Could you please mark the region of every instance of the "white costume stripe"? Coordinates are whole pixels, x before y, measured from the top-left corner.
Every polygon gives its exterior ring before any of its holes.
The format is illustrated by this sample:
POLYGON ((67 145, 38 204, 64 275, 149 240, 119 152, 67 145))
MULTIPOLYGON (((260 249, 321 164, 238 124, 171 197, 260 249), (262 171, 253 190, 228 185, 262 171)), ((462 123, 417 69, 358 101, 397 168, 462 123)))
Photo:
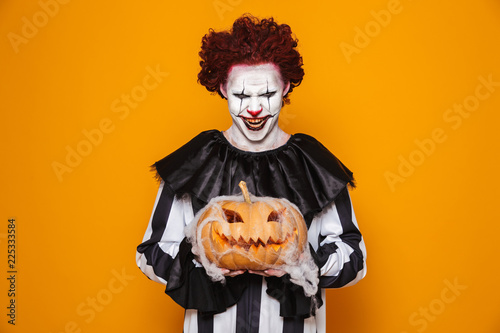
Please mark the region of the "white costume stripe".
MULTIPOLYGON (((356 278, 344 286, 346 287, 354 285, 366 276, 367 270, 366 262, 367 254, 366 247, 364 242, 364 238, 362 236, 359 246, 363 254, 363 259, 364 261, 362 270, 358 272, 356 278)), ((359 229, 356 217, 352 205, 351 206, 352 219, 355 226, 359 229)))
MULTIPOLYGON (((162 278, 155 274, 152 266, 147 264, 147 259, 143 253, 136 252, 136 262, 138 266, 145 275, 152 280, 159 283, 166 285, 167 282, 162 278)), ((150 239, 152 235, 152 223, 153 217, 157 207, 158 203, 164 187, 164 181, 161 181, 156 197, 154 205, 144 237, 142 243, 150 239)))
POLYGON ((321 333, 326 333, 326 291, 327 290, 323 289, 321 291, 321 295, 323 303, 323 306, 316 311, 315 319, 316 327, 316 331, 314 332, 321 333))
POLYGON ((282 332, 283 328, 283 317, 279 316, 280 305, 278 301, 270 296, 266 293, 267 285, 265 279, 263 279, 261 294, 261 308, 259 322, 259 333, 263 333, 282 332))
POLYGON ((186 309, 185 314, 183 330, 184 333, 194 332, 198 332, 198 331, 197 310, 193 309, 186 309))
POLYGON ((156 197, 153 208, 145 234, 143 238, 143 242, 144 242, 151 238, 152 232, 152 220, 162 193, 164 186, 164 181, 161 181, 156 197))
POLYGON ((177 255, 180 244, 185 237, 184 228, 187 225, 193 220, 193 213, 190 199, 186 196, 181 198, 175 197, 171 209, 166 225, 166 227, 161 238, 159 245, 162 250, 173 258, 177 255))
POLYGON ((237 311, 237 305, 230 306, 225 312, 218 314, 214 315, 213 319, 214 333, 220 332, 225 333, 235 332, 236 325, 237 311))
MULTIPOLYGON (((192 221, 193 217, 193 211, 191 205, 191 201, 188 196, 185 196, 181 198, 174 197, 174 199, 166 225, 160 241, 158 244, 162 251, 173 258, 177 255, 180 243, 185 236, 184 233, 184 227, 192 221)), ((136 255, 136 261, 139 268, 152 280, 166 285, 168 283, 163 278, 156 275, 151 265, 147 264, 147 259, 144 254, 137 252, 136 255)), ((143 241, 144 242, 151 238, 153 229, 152 224, 153 218, 161 195, 164 189, 164 182, 162 181, 159 187, 154 206, 143 241)))
MULTIPOLYGON (((334 201, 330 206, 326 207, 323 212, 315 217, 309 229, 309 240, 316 251, 319 246, 332 243, 335 243, 338 248, 335 253, 331 254, 327 261, 321 269, 319 273, 323 276, 338 276, 346 263, 350 262, 350 255, 355 251, 352 247, 342 241, 340 237, 344 233, 339 214, 334 201), (318 247, 317 240, 317 234, 318 228, 320 234, 326 237, 318 247)), ((351 204, 352 223, 359 229, 354 211, 351 204)), ((360 246, 364 258, 366 258, 366 251, 363 239, 361 239, 360 246)), ((359 279, 365 276, 365 264, 361 276, 358 272, 359 279)))

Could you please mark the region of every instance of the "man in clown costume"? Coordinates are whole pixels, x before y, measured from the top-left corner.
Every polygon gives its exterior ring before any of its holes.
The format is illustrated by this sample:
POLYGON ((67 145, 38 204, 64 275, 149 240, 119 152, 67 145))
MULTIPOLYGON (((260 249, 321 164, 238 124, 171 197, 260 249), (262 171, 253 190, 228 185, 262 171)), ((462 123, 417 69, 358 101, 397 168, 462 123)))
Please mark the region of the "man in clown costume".
POLYGON ((301 82, 303 77, 302 58, 296 48, 297 44, 288 25, 276 23, 272 18, 262 20, 245 14, 235 21, 231 30, 219 32, 211 30, 202 39, 200 70, 198 81, 210 91, 218 94, 227 101, 232 124, 226 131, 210 130, 201 133, 185 145, 154 164, 160 184, 152 215, 142 243, 137 247, 137 265, 151 279, 166 285, 166 293, 185 309, 184 332, 253 332, 257 333, 298 332, 326 332, 325 288, 338 288, 358 283, 366 274, 364 241, 358 227, 347 188, 354 186, 352 174, 338 159, 313 137, 303 134, 288 134, 279 127, 278 118, 283 105, 289 103, 289 95, 301 82), (192 251, 192 244, 186 240, 185 228, 213 198, 241 193, 238 185, 241 179, 246 181, 249 191, 255 195, 287 199, 298 207, 304 217, 308 230, 308 240, 319 275, 317 293, 308 297, 302 288, 291 281, 289 274, 278 268, 256 271, 220 269, 225 276, 224 283, 213 281, 192 251))

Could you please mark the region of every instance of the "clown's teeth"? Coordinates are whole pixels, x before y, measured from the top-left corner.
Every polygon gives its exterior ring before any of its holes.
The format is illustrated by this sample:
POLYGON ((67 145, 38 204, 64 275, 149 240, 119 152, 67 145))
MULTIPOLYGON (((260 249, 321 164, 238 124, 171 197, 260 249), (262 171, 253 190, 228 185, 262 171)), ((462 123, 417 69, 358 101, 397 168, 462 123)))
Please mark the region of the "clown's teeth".
POLYGON ((244 118, 245 120, 246 121, 254 125, 258 125, 263 122, 265 118, 244 118))
POLYGON ((240 116, 240 117, 244 122, 248 129, 257 131, 258 130, 262 129, 267 121, 270 117, 270 115, 267 116, 259 118, 251 118, 240 116))

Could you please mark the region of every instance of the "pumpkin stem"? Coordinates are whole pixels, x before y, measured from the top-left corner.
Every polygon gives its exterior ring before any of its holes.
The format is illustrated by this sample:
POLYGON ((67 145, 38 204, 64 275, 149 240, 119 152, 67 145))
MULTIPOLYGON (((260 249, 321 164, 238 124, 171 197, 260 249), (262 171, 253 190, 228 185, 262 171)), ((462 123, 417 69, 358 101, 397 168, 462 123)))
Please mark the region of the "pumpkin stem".
POLYGON ((251 204, 252 203, 250 197, 248 189, 245 181, 240 181, 239 186, 242 192, 245 202, 248 202, 246 203, 251 204))

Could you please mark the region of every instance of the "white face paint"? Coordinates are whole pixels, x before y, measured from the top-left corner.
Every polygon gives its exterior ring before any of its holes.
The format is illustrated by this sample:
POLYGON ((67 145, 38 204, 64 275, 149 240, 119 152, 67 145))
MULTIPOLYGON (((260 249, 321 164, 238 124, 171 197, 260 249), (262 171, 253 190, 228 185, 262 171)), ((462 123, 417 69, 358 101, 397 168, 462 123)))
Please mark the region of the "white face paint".
POLYGON ((246 147, 250 150, 261 150, 272 147, 284 133, 278 126, 278 119, 282 104, 282 97, 288 92, 289 84, 285 85, 281 78, 279 70, 274 64, 268 63, 259 65, 235 65, 230 70, 225 88, 221 86, 221 91, 228 101, 228 107, 234 123, 227 132, 238 147, 246 147))

